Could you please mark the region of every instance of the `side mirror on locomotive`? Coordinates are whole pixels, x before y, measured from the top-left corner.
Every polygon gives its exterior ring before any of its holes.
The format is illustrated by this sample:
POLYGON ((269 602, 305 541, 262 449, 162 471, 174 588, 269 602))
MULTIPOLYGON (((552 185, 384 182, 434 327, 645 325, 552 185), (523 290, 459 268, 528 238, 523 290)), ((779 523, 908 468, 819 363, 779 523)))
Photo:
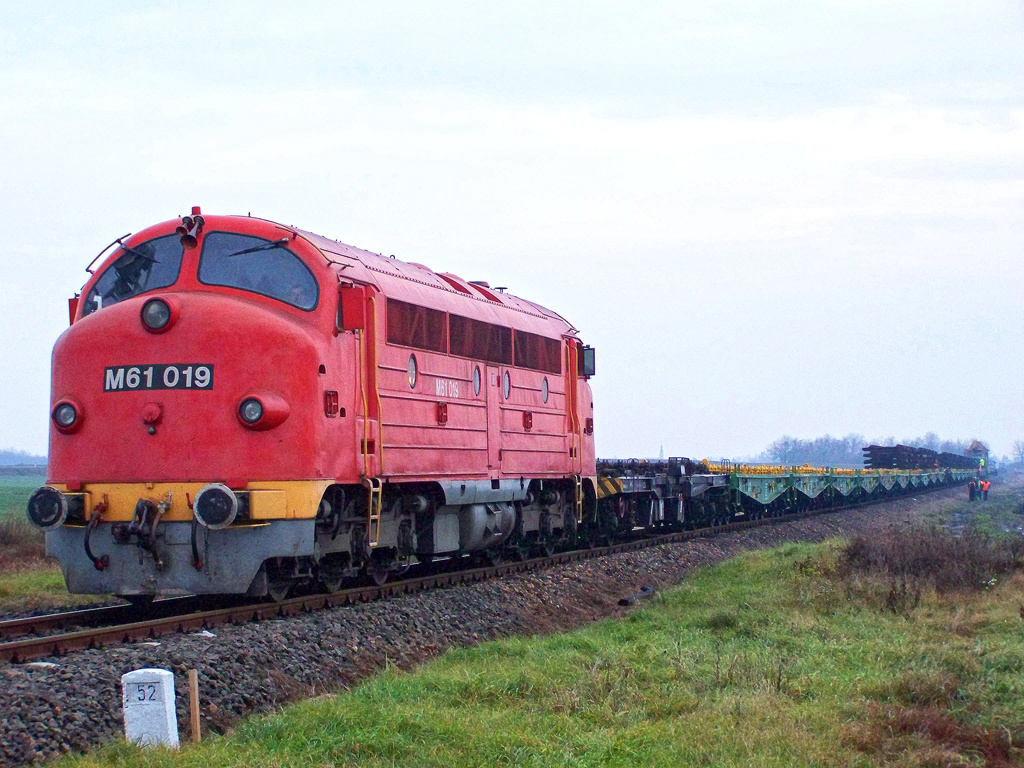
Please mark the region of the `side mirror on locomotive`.
POLYGON ((585 345, 579 358, 579 375, 586 378, 593 377, 596 371, 595 348, 585 345))

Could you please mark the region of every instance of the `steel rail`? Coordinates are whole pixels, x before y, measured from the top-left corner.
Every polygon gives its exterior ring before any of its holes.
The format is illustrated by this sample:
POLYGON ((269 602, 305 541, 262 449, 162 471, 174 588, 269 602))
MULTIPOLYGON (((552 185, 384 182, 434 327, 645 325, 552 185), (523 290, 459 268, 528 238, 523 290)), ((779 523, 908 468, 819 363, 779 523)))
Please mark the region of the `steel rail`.
MULTIPOLYGON (((166 617, 194 611, 202 605, 211 603, 210 597, 189 596, 158 599, 147 605, 116 604, 74 609, 45 614, 18 617, 0 621, 0 641, 31 635, 42 635, 54 630, 123 624, 147 618, 166 617)), ((230 601, 237 603, 239 599, 235 598, 230 601)))
MULTIPOLYGON (((329 594, 309 594, 274 603, 248 602, 231 606, 39 637, 28 638, 0 643, 0 662, 21 663, 75 651, 156 638, 163 635, 208 629, 225 624, 238 624, 283 617, 436 588, 482 581, 492 578, 537 570, 554 565, 582 561, 613 554, 714 536, 724 533, 769 525, 777 525, 820 515, 854 510, 901 498, 896 497, 753 520, 740 520, 717 526, 645 536, 608 546, 574 550, 522 561, 507 562, 483 567, 430 574, 385 584, 356 587, 329 594)), ((32 621, 84 614, 98 616, 103 609, 88 609, 49 616, 11 620, 30 627, 32 621)), ((154 605, 173 601, 161 600, 154 605)), ((948 490, 949 486, 932 490, 948 490)), ((182 601, 196 598, 175 598, 182 601)))

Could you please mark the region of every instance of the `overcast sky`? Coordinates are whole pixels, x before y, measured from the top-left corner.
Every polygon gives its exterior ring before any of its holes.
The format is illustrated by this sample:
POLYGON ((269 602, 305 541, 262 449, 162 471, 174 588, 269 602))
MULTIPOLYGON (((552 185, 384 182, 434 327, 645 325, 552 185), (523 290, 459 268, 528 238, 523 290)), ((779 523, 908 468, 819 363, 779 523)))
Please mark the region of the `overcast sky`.
POLYGON ((84 268, 110 239, 186 212, 194 204, 209 213, 251 213, 498 286, 563 313, 598 350, 594 392, 599 455, 739 456, 756 453, 783 433, 806 438, 828 433, 904 438, 934 431, 944 438, 982 438, 1000 455, 1024 436, 1024 281, 1024 4, 1007 0, 720 2, 147 3, 5 3, 0 11, 0 208, 4 300, 0 302, 0 446, 46 452, 50 348, 67 324, 66 300, 85 282, 84 268))

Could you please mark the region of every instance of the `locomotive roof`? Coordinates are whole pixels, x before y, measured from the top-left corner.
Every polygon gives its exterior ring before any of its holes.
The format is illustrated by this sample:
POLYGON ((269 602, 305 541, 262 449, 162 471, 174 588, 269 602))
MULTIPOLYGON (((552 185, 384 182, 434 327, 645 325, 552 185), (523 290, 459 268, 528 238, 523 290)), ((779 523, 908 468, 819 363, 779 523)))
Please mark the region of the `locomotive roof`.
MULTIPOLYGON (((206 230, 233 229, 232 223, 249 223, 244 229, 251 231, 254 223, 259 230, 264 225, 296 234, 318 250, 340 282, 371 284, 387 297, 414 304, 553 338, 577 335, 577 329, 557 313, 540 305, 506 292, 492 289, 486 284, 472 283, 450 273, 438 273, 421 264, 401 260, 355 247, 314 233, 259 217, 231 215, 205 215, 206 230)), ((170 220, 135 233, 129 240, 139 237, 150 237, 178 224, 181 220, 170 220)), ((106 256, 99 270, 86 269, 96 278, 120 254, 106 251, 99 256, 106 256)), ((258 236, 268 236, 267 232, 260 232, 258 236)))
POLYGON ((388 297, 432 308, 464 315, 545 335, 576 335, 576 329, 559 314, 540 305, 505 292, 469 282, 451 273, 438 273, 423 265, 377 254, 293 227, 289 227, 317 248, 338 272, 339 279, 374 285, 388 297))

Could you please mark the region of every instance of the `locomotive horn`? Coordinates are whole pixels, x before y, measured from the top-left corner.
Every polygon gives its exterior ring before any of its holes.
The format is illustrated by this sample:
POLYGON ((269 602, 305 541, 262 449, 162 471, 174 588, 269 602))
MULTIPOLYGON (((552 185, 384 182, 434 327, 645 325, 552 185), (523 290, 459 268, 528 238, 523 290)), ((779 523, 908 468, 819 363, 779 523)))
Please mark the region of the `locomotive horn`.
MULTIPOLYGON (((197 239, 202 227, 201 223, 195 223, 183 234, 181 234, 181 243, 184 248, 194 248, 197 244, 197 239)), ((178 230, 182 229, 178 226, 178 230)))
POLYGON ((182 222, 176 228, 175 233, 181 236, 186 235, 190 229, 192 229, 194 225, 192 218, 186 216, 182 218, 182 222))

